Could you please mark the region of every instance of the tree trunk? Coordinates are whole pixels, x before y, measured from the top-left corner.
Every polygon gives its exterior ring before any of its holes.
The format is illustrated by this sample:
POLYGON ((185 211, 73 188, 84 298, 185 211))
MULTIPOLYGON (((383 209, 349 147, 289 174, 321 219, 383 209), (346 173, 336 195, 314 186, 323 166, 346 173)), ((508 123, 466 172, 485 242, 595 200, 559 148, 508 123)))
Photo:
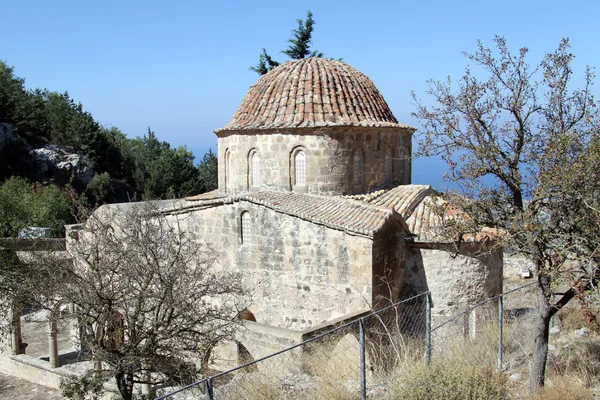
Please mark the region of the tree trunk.
POLYGON ((533 391, 545 385, 545 374, 548 351, 549 329, 551 314, 551 308, 549 300, 549 277, 538 276, 538 305, 535 317, 533 356, 530 374, 530 389, 533 391))
POLYGON ((118 372, 115 376, 117 387, 121 395, 124 400, 133 400, 133 385, 131 381, 128 373, 118 372))
POLYGON ((17 302, 13 302, 11 310, 11 340, 12 354, 14 355, 25 354, 23 343, 22 345, 21 322, 21 308, 17 302))

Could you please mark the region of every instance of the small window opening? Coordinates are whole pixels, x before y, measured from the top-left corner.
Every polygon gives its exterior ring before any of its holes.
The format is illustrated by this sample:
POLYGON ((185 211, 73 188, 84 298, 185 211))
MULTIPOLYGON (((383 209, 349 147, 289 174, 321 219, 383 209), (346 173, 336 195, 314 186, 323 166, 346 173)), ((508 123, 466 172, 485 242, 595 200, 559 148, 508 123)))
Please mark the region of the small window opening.
POLYGON ((362 154, 358 151, 354 153, 353 164, 353 169, 354 185, 360 185, 362 184, 363 176, 363 163, 362 154))
POLYGON ((254 151, 251 156, 250 162, 251 166, 251 186, 256 187, 260 185, 260 157, 258 153, 259 152, 254 151))
POLYGON ((251 219, 249 211, 244 211, 241 215, 241 243, 245 245, 252 245, 253 239, 253 228, 251 219))
POLYGON ((301 150, 296 152, 294 159, 295 185, 306 185, 306 159, 305 152, 301 150))
POLYGON ((225 175, 225 188, 226 190, 230 188, 231 183, 230 182, 230 153, 229 149, 226 149, 225 152, 224 168, 225 172, 224 177, 225 175))
POLYGON ((388 183, 392 181, 392 174, 393 176, 392 169, 392 158, 390 152, 389 152, 385 154, 384 165, 384 179, 386 183, 388 183))

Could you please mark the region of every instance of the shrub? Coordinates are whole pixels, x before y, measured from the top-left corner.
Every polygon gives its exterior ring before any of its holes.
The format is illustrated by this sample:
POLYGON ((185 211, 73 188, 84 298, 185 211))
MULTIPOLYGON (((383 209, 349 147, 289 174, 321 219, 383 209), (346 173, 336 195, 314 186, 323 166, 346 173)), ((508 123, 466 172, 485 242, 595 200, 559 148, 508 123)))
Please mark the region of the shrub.
POLYGON ((591 392, 585 388, 583 383, 579 381, 578 375, 568 374, 570 375, 564 375, 558 378, 549 380, 548 384, 526 399, 530 400, 590 400, 593 398, 591 392))
POLYGON ((482 370, 466 364, 447 363, 445 364, 433 364, 428 368, 421 368, 408 375, 399 382, 394 394, 394 399, 429 400, 499 400, 508 399, 507 390, 507 381, 505 375, 501 373, 497 373, 490 369, 482 370))

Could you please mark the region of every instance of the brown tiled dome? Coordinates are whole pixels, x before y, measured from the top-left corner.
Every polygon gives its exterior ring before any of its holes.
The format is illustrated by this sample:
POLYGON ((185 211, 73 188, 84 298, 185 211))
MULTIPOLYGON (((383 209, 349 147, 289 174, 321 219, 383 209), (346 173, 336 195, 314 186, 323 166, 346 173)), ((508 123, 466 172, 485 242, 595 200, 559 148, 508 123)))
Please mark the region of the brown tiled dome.
POLYGON ((370 79, 354 68, 342 62, 325 58, 312 57, 288 62, 274 69, 259 79, 250 89, 230 122, 215 132, 232 130, 335 126, 401 127, 412 129, 408 126, 398 123, 384 99, 370 79))

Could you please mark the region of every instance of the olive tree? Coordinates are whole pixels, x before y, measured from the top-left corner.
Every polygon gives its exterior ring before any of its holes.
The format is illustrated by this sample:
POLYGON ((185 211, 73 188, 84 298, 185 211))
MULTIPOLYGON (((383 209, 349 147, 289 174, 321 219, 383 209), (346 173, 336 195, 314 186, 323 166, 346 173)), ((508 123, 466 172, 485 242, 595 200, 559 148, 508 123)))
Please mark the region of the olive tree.
POLYGON ((433 101, 425 103, 412 94, 417 107, 413 115, 419 119, 423 129, 419 141, 419 155, 424 156, 440 156, 450 166, 446 178, 460 187, 461 193, 446 193, 450 204, 459 204, 470 216, 461 220, 454 219, 448 229, 453 229, 458 241, 464 233, 476 233, 483 227, 496 228, 500 242, 533 260, 539 300, 537 308, 533 358, 530 380, 532 389, 544 385, 550 318, 571 299, 592 289, 598 276, 598 239, 600 231, 598 198, 600 182, 598 126, 595 115, 596 107, 592 96, 593 72, 589 67, 584 71, 581 89, 571 89, 573 74, 571 65, 574 57, 570 52, 568 40, 563 39, 556 50, 546 54, 542 60, 532 65, 527 62, 528 48, 522 48, 515 54, 509 50, 504 37, 495 37, 493 50, 479 42, 475 52, 466 56, 475 69, 468 68, 458 82, 430 80, 427 94, 433 101), (568 289, 559 294, 556 289, 564 284, 568 289))
MULTIPOLYGON (((68 250, 72 258, 72 263, 46 264, 63 283, 60 292, 63 302, 75 305, 71 316, 77 320, 81 334, 81 348, 89 351, 95 366, 81 382, 80 387, 87 385, 91 376, 99 382, 112 377, 124 399, 132 399, 135 393, 134 384, 151 385, 166 384, 192 378, 208 365, 213 348, 224 340, 232 338, 237 324, 239 311, 244 298, 244 292, 239 274, 220 267, 210 246, 197 242, 185 227, 187 220, 183 217, 166 215, 157 205, 150 203, 133 203, 124 205, 104 206, 95 211, 85 224, 69 232, 68 250)), ((65 385, 66 394, 75 393, 72 381, 65 385)))

